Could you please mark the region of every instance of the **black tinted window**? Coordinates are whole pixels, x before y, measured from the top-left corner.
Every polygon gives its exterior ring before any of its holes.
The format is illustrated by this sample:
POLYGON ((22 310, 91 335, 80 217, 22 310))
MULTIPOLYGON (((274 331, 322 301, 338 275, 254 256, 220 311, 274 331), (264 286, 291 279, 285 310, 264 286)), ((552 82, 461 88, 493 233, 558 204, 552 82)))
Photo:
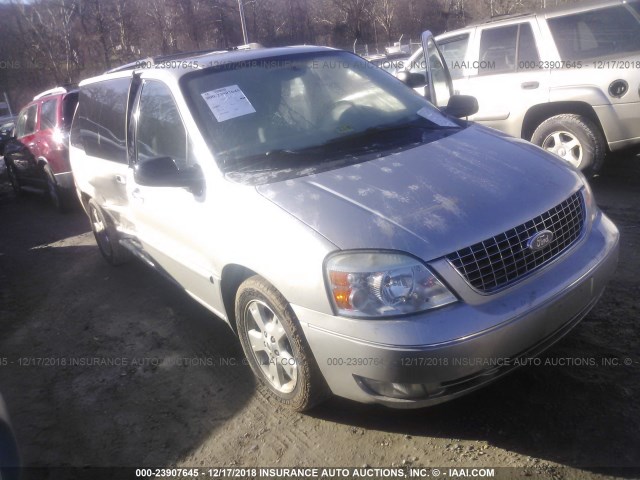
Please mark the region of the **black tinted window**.
POLYGON ((125 119, 130 78, 120 78, 91 84, 81 88, 78 110, 72 128, 71 145, 85 149, 86 154, 121 163, 127 163, 125 132, 125 119))
POLYGON ((73 92, 66 95, 63 100, 62 109, 62 124, 67 131, 70 128, 78 101, 79 96, 79 92, 73 92))
POLYGON ((145 81, 140 97, 138 123, 136 138, 136 146, 138 158, 172 157, 180 168, 187 165, 187 137, 185 129, 173 97, 168 87, 157 81, 145 81))
POLYGON ((574 61, 632 52, 640 51, 640 24, 634 16, 624 5, 611 7, 549 19, 548 24, 562 59, 568 61, 574 61))
POLYGON ((43 102, 41 106, 41 111, 40 130, 53 129, 56 125, 57 99, 51 99, 43 102))
POLYGON ((479 75, 485 75, 510 72, 515 70, 516 66, 516 48, 518 32, 518 25, 512 25, 510 26, 486 29, 481 33, 479 75))

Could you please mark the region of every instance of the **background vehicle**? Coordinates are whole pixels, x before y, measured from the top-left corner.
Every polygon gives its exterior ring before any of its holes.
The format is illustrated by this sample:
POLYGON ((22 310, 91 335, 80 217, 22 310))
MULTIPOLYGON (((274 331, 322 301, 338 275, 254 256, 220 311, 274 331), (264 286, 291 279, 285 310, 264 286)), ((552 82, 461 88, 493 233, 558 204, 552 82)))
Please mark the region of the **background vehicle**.
MULTIPOLYGON (((498 17, 488 22, 445 33, 436 39, 450 69, 455 91, 478 98, 479 112, 469 119, 532 142, 554 153, 588 174, 598 173, 607 152, 640 145, 640 21, 638 2, 609 1, 598 4, 578 4, 535 14, 498 17)), ((410 61, 409 73, 425 72, 418 51, 410 61)))
POLYGON ((4 152, 4 146, 6 142, 10 139, 13 133, 13 129, 15 128, 15 119, 8 120, 4 123, 0 124, 0 156, 2 156, 4 152))
POLYGON ((68 136, 78 97, 78 90, 59 87, 37 95, 34 100, 21 110, 17 118, 14 132, 15 136, 6 141, 4 149, 4 157, 10 181, 14 190, 18 195, 23 189, 47 193, 56 208, 61 211, 66 209, 73 192, 73 182, 68 153, 68 136))
POLYGON ((2 124, 6 123, 14 118, 10 106, 7 102, 0 102, 0 124, 2 124))

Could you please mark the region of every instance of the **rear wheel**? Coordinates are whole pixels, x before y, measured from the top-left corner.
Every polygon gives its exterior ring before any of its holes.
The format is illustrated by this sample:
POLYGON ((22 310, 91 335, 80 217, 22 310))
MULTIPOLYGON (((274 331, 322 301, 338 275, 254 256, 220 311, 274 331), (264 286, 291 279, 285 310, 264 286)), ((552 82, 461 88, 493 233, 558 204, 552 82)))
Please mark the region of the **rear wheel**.
POLYGON ((306 411, 329 397, 329 391, 303 335, 296 316, 286 299, 271 285, 261 277, 255 276, 248 279, 240 286, 236 298, 236 314, 238 333, 245 354, 254 373, 280 402, 297 411, 306 411))
POLYGON ((573 166, 581 170, 588 176, 596 174, 602 167, 606 153, 606 147, 604 137, 597 125, 586 117, 572 114, 562 114, 550 118, 541 123, 533 134, 531 141, 548 151, 555 154, 573 166))
POLYGON ((49 166, 45 166, 44 169, 45 178, 47 183, 47 194, 50 200, 53 205, 59 212, 63 212, 67 211, 67 204, 66 199, 63 192, 59 186, 53 173, 53 172, 49 166))
POLYGON ((119 265, 126 262, 130 257, 129 253, 119 242, 119 236, 117 231, 113 225, 109 221, 99 205, 92 199, 88 203, 88 213, 93 233, 100 251, 104 258, 112 265, 119 265))

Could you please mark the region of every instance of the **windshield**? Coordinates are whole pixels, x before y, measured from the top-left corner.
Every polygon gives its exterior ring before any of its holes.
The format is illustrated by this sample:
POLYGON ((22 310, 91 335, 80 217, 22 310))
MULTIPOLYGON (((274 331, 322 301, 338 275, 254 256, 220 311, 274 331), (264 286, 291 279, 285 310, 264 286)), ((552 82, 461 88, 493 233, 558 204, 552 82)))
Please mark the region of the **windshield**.
POLYGON ((396 79, 356 55, 345 52, 325 51, 261 59, 245 63, 219 66, 185 76, 183 89, 201 129, 221 169, 226 172, 303 167, 359 154, 391 149, 423 141, 423 130, 452 130, 460 127, 396 79))
POLYGON ((562 60, 575 61, 635 52, 640 51, 640 21, 623 5, 611 7, 548 19, 548 24, 559 51, 562 60))

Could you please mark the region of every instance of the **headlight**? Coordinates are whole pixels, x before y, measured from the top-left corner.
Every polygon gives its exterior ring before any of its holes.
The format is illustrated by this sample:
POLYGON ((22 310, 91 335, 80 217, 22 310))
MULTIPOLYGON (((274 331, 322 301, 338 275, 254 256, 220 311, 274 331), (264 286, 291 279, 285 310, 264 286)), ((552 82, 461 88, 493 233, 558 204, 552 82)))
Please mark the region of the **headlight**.
POLYGON ((326 276, 332 301, 338 314, 353 317, 383 317, 410 314, 442 306, 456 301, 455 296, 420 262, 409 256, 397 253, 373 252, 353 252, 339 254, 331 257, 326 263, 326 276))
POLYGON ((577 172, 580 174, 583 185, 583 189, 582 189, 586 212, 585 213, 587 224, 590 225, 594 220, 596 216, 598 211, 597 206, 592 190, 588 181, 586 177, 581 172, 577 172))

